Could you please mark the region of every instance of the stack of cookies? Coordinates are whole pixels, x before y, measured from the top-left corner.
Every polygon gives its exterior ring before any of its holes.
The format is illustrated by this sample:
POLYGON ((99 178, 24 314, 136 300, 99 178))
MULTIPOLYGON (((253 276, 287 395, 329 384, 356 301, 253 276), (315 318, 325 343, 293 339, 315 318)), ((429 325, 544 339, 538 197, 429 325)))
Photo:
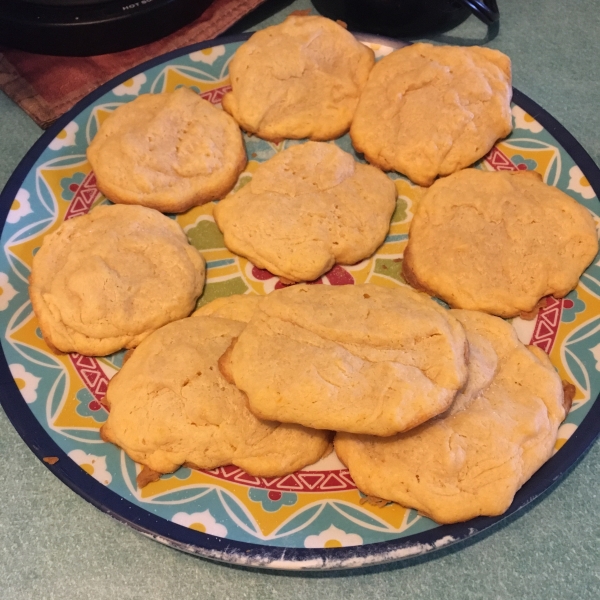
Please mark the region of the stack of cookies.
POLYGON ((595 226, 589 211, 533 173, 494 173, 468 168, 511 131, 511 61, 497 50, 415 44, 392 53, 375 65, 374 53, 338 24, 320 17, 291 16, 282 24, 258 32, 239 48, 230 64, 232 91, 223 98, 223 111, 183 87, 172 93, 145 95, 117 109, 103 124, 87 151, 100 189, 114 204, 69 221, 47 236, 33 263, 30 296, 44 338, 52 350, 98 356, 135 348, 109 386, 105 402, 111 413, 100 434, 144 466, 137 483, 141 486, 184 465, 207 470, 232 463, 256 476, 279 476, 304 468, 335 450, 364 495, 409 506, 443 524, 504 512, 523 483, 552 455, 559 425, 570 409, 570 397, 546 354, 522 344, 505 317, 533 316, 546 296, 564 297, 599 250, 595 226), (265 296, 234 296, 209 303, 191 315, 204 287, 205 261, 177 224, 162 213, 178 213, 215 199, 214 217, 229 250, 278 276, 287 287, 265 296), (396 186, 384 172, 393 170, 428 188, 413 219, 403 263, 404 278, 412 285, 389 289, 370 284, 338 287, 308 285, 338 264, 352 265, 373 255, 386 238, 396 203, 396 186), (247 162, 241 130, 268 140, 303 139, 259 166, 246 186, 229 195, 247 162), (349 131, 354 147, 371 164, 364 164, 329 141, 349 131), (430 297, 438 297, 453 308, 449 310, 430 297))

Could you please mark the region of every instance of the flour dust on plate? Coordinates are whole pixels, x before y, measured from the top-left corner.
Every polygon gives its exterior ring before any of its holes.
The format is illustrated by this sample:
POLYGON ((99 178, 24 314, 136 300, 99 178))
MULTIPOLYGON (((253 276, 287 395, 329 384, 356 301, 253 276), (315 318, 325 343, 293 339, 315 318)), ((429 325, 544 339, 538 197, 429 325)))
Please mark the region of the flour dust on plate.
MULTIPOLYGON (((44 343, 28 298, 28 281, 32 260, 44 237, 65 221, 107 201, 99 192, 85 152, 103 120, 120 105, 144 93, 170 91, 184 85, 217 105, 229 88, 228 63, 246 36, 199 44, 149 61, 108 83, 79 103, 39 140, 19 166, 2 192, 2 252, 0 256, 0 312, 3 375, 9 382, 0 393, 2 404, 13 425, 39 458, 58 457, 45 463, 61 480, 94 505, 154 539, 190 553, 235 564, 280 569, 329 569, 352 568, 420 555, 474 536, 528 504, 570 468, 592 443, 600 430, 600 268, 595 262, 585 271, 577 288, 561 300, 550 300, 534 321, 512 320, 521 340, 547 351, 562 378, 577 386, 573 406, 559 433, 554 455, 517 494, 508 512, 500 518, 480 517, 465 523, 442 526, 396 504, 372 505, 358 492, 348 472, 334 454, 313 465, 285 477, 253 477, 233 465, 204 472, 183 468, 140 489, 135 482, 140 468, 116 447, 101 440, 98 432, 108 415, 102 403, 109 380, 122 366, 123 352, 100 358, 52 354, 44 343)), ((589 209, 600 224, 600 205, 594 189, 600 189, 600 171, 571 135, 532 101, 515 90, 512 108, 514 131, 476 165, 483 170, 536 170, 548 184, 558 187, 589 209)), ((213 202, 174 217, 207 261, 207 284, 199 305, 233 294, 266 294, 282 285, 278 278, 228 251, 213 217, 213 202)), ((389 174, 399 192, 388 236, 375 255, 352 266, 336 266, 316 282, 327 286, 369 282, 392 288, 402 285, 402 259, 412 217, 422 190, 400 175, 389 174)), ((249 163, 234 188, 239 189, 249 181, 260 163, 300 141, 269 142, 245 135, 249 163)), ((380 58, 392 51, 388 41, 362 37, 380 58)), ((347 134, 334 142, 356 157, 347 134)))

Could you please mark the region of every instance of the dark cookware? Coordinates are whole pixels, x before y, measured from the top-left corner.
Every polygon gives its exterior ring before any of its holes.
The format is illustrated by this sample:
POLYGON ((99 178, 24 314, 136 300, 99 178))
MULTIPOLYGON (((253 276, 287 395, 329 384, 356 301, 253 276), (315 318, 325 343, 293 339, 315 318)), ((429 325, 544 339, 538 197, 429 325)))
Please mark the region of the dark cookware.
POLYGON ((487 25, 492 25, 499 20, 499 12, 496 0, 313 0, 313 5, 324 16, 344 21, 351 30, 394 37, 412 37, 446 31, 456 26, 473 14, 487 25))

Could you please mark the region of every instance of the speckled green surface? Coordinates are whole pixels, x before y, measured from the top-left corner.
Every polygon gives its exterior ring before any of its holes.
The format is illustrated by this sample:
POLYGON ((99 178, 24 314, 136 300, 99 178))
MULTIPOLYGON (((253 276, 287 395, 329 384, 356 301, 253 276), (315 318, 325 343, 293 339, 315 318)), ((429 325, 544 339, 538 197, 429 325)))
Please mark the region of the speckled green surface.
MULTIPOLYGON (((143 537, 95 509, 57 480, 30 452, 0 410, 0 600, 88 600, 160 600, 186 598, 243 599, 331 598, 498 599, 600 599, 600 447, 598 443, 566 478, 525 512, 478 541, 441 551, 431 558, 349 572, 296 574, 251 571, 198 559, 178 552, 143 537)), ((498 36, 487 45, 505 51, 513 60, 514 84, 559 120, 600 164, 600 7, 596 0, 499 0, 503 23, 498 36)), ((0 188, 41 132, 35 124, 0 93, 0 188)), ((309 1, 271 2, 266 9, 257 20, 263 25, 281 21, 291 10, 310 7, 309 1)), ((470 39, 482 38, 486 30, 475 19, 471 19, 449 35, 470 39)))

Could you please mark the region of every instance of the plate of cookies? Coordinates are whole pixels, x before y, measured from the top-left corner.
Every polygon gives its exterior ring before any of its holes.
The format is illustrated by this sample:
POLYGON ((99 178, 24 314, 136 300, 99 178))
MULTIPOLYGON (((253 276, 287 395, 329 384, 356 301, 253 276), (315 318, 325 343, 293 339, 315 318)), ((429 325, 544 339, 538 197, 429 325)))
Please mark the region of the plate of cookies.
POLYGON ((27 444, 55 475, 98 508, 152 538, 186 552, 239 565, 280 569, 342 569, 399 560, 424 554, 474 536, 526 506, 566 473, 595 440, 600 430, 600 272, 598 245, 600 171, 574 138, 534 102, 512 88, 510 59, 497 50, 403 43, 351 34, 340 24, 321 17, 292 15, 283 23, 247 36, 218 39, 169 53, 125 73, 85 98, 41 137, 16 170, 1 195, 0 309, 4 411, 27 444))

